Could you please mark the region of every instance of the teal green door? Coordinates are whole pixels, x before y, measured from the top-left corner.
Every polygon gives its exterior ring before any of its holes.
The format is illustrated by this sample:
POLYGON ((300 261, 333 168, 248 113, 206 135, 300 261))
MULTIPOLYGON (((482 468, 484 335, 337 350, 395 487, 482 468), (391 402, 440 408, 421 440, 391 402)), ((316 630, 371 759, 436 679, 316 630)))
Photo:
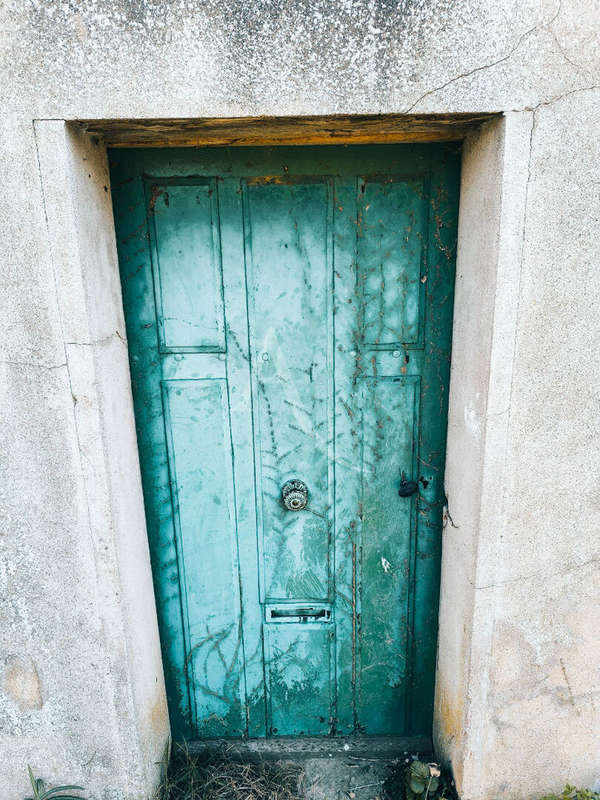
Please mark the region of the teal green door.
POLYGON ((172 726, 176 738, 293 735, 406 735, 430 732, 435 662, 458 191, 459 154, 452 145, 382 146, 141 150, 111 150, 112 185, 142 477, 172 726))

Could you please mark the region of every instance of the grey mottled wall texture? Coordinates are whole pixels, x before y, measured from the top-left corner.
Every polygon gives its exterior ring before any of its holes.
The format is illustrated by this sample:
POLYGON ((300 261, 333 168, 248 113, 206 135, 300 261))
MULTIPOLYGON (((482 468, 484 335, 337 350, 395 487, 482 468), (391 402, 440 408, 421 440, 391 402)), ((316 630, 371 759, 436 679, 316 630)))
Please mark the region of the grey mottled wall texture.
MULTIPOLYGON (((142 640, 133 646, 120 610, 130 601, 118 569, 129 543, 111 538, 110 485, 90 501, 90 488, 101 472, 82 446, 82 418, 89 426, 94 404, 78 394, 69 365, 84 371, 93 345, 95 375, 125 353, 112 334, 121 320, 98 333, 76 329, 77 293, 60 309, 61 269, 74 255, 54 248, 51 217, 63 215, 84 260, 94 236, 83 185, 69 188, 68 209, 59 179, 51 197, 41 187, 71 172, 63 138, 36 138, 34 120, 131 117, 191 117, 422 112, 507 111, 522 151, 522 230, 510 253, 520 266, 510 392, 506 407, 493 412, 507 419, 501 515, 484 523, 502 568, 489 584, 475 543, 470 568, 447 578, 470 585, 473 597, 494 595, 486 664, 477 661, 475 611, 466 623, 446 624, 443 644, 460 674, 438 690, 438 739, 451 757, 468 800, 532 797, 569 779, 591 785, 600 778, 599 578, 600 470, 598 377, 600 277, 598 258, 600 131, 600 50, 597 0, 406 0, 250 0, 246 3, 127 0, 6 0, 1 9, 0 271, 2 308, 0 490, 0 794, 10 800, 26 795, 26 762, 55 780, 81 780, 102 800, 137 800, 147 796, 154 774, 151 764, 166 731, 159 663, 145 663, 142 640), (145 670, 144 690, 132 688, 132 670, 145 670), (469 737, 471 723, 482 736, 469 737)), ((490 214, 510 212, 509 193, 468 207, 474 238, 490 214)), ((453 408, 454 422, 481 437, 487 411, 476 404, 453 408)), ((104 163, 81 142, 72 146, 80 164, 89 159, 91 178, 102 182, 104 163)), ((470 521, 455 517, 447 552, 459 550, 470 521)), ((486 161, 485 137, 468 152, 486 161)), ((109 200, 98 213, 111 233, 109 200)), ((114 259, 114 245, 100 236, 99 246, 114 259)), ((152 602, 148 603, 148 641, 152 640, 152 602)), ((474 186, 479 177, 467 169, 465 180, 474 186)))

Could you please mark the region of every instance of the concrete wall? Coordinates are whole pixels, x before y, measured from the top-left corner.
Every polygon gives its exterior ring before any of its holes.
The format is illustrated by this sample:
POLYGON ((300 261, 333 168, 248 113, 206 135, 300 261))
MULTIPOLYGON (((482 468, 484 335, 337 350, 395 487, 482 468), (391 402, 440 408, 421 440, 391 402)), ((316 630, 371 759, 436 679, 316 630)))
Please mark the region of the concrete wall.
POLYGON ((445 531, 436 707, 437 746, 452 758, 458 782, 471 797, 528 797, 535 787, 557 787, 562 780, 600 786, 600 743, 598 709, 600 646, 595 632, 600 621, 598 510, 592 498, 599 464, 590 442, 597 441, 598 424, 591 348, 599 337, 593 314, 599 298, 594 235, 580 230, 594 220, 598 191, 584 176, 593 166, 597 143, 581 154, 565 120, 578 118, 584 129, 598 124, 598 107, 570 97, 556 103, 553 121, 548 110, 507 114, 503 124, 488 124, 464 146, 457 280, 446 485, 453 522, 445 531), (550 130, 562 118, 562 133, 553 138, 550 130))
MULTIPOLYGON (((599 613, 597 536, 582 520, 575 489, 558 490, 565 459, 579 458, 578 474, 587 476, 588 451, 583 440, 577 445, 577 425, 593 437, 592 390, 571 376, 581 392, 579 418, 573 419, 572 388, 561 370, 545 365, 550 338, 564 349, 569 338, 571 354, 561 356, 567 370, 574 349, 583 353, 581 330, 569 332, 562 307, 551 313, 539 299, 556 280, 553 255, 549 252, 532 275, 525 253, 529 246, 528 215, 532 215, 531 145, 536 123, 535 115, 508 113, 502 123, 488 124, 464 145, 457 281, 446 484, 452 521, 445 530, 436 707, 438 749, 451 757, 458 782, 474 797, 525 797, 532 787, 558 785, 561 780, 598 784, 598 643, 593 632, 599 613), (527 363, 523 363, 523 349, 531 351, 527 363), (547 316, 546 326, 540 324, 539 313, 547 316), (589 662, 580 648, 588 648, 589 662)), ((548 188, 538 205, 548 219, 552 192, 548 188)), ((550 228, 573 223, 559 211, 550 228)), ((558 282, 560 296, 566 303, 570 287, 558 282)), ((581 252, 563 257, 572 264, 583 256, 581 252)))
POLYGON ((168 733, 139 483, 104 151, 59 120, 82 118, 505 111, 505 119, 489 124, 465 145, 448 457, 448 495, 453 523, 445 531, 436 725, 437 742, 454 767, 465 800, 533 797, 568 780, 591 785, 600 777, 600 662, 598 581, 599 471, 597 354, 599 350, 597 245, 600 96, 597 6, 587 0, 529 2, 340 0, 192 4, 184 0, 7 3, 2 7, 0 208, 2 297, 2 440, 0 604, 0 787, 7 800, 26 795, 25 763, 51 779, 82 781, 96 798, 140 800, 149 794, 168 733))
POLYGON ((144 515, 105 151, 59 121, 36 123, 34 163, 37 174, 21 186, 22 197, 32 194, 39 217, 7 220, 33 239, 30 253, 23 253, 15 241, 3 271, 9 351, 2 363, 3 453, 7 462, 3 487, 1 656, 2 761, 0 783, 4 797, 24 797, 27 762, 44 778, 81 783, 106 798, 141 797, 156 778, 158 760, 168 741, 168 724, 144 515))

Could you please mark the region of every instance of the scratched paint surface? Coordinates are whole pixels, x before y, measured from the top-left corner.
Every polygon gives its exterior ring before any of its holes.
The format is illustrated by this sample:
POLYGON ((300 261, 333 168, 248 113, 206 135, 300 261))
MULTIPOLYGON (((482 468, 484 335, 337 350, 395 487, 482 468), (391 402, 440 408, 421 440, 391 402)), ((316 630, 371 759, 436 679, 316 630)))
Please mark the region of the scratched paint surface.
POLYGON ((429 733, 431 725, 436 642, 444 462, 458 192, 458 153, 452 146, 380 146, 111 151, 112 183, 145 502, 172 725, 175 737, 429 733), (280 486, 291 477, 307 482, 308 507, 296 513, 283 508, 280 486), (411 498, 397 495, 402 476, 419 484, 411 498))

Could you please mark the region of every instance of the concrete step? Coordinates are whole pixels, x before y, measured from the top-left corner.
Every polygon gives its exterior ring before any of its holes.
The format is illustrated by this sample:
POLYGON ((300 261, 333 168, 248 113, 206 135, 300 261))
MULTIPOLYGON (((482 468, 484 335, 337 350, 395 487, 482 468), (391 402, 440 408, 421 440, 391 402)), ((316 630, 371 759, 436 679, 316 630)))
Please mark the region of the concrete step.
POLYGON ((382 797, 382 785, 391 769, 416 756, 428 762, 432 757, 432 745, 430 737, 395 737, 283 738, 238 741, 206 740, 188 743, 190 752, 197 753, 218 751, 220 755, 241 763, 269 760, 296 762, 301 768, 301 797, 305 800, 375 800, 382 797))

